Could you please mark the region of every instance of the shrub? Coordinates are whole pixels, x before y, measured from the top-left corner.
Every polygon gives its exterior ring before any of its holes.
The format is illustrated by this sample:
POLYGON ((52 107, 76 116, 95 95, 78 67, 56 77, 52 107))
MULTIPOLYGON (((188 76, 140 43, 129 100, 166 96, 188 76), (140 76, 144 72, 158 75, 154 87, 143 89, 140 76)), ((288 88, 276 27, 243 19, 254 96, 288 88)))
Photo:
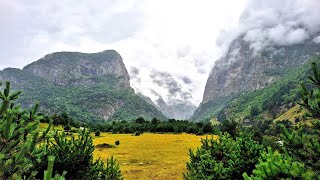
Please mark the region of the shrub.
POLYGON ((251 138, 246 136, 240 137, 235 140, 227 133, 220 136, 218 140, 210 139, 206 139, 208 138, 202 140, 202 146, 194 152, 191 150, 189 151, 190 161, 187 165, 188 172, 184 175, 185 179, 241 179, 244 172, 250 173, 254 169, 254 165, 258 162, 259 155, 262 149, 262 148, 258 143, 254 142, 251 138))
POLYGON ((70 132, 69 131, 71 130, 71 126, 68 124, 64 126, 64 131, 70 132))
POLYGON ((95 131, 95 136, 98 137, 100 136, 100 131, 98 130, 95 131))
POLYGON ((226 133, 230 134, 233 139, 237 138, 236 137, 239 133, 239 123, 235 120, 225 120, 221 123, 220 128, 220 129, 222 133, 226 133))
POLYGON ((193 126, 189 126, 187 129, 187 133, 191 133, 196 134, 198 131, 198 127, 194 125, 193 126))
POLYGON ((302 179, 311 180, 315 178, 315 174, 311 171, 306 168, 302 163, 295 161, 290 157, 287 155, 280 154, 278 151, 273 152, 270 147, 269 149, 268 147, 268 151, 261 154, 261 159, 260 157, 259 162, 256 166, 256 169, 253 170, 253 173, 250 178, 245 172, 243 175, 244 179, 247 180, 273 179, 302 179))
POLYGON ((116 142, 115 140, 115 145, 120 145, 120 141, 118 139, 116 142))
POLYGON ((213 131, 213 127, 211 123, 209 122, 207 123, 205 123, 202 127, 202 131, 205 133, 212 133, 213 131))
MULTIPOLYGON (((92 143, 92 139, 88 130, 80 130, 77 138, 72 135, 71 139, 66 137, 65 133, 60 133, 56 132, 54 135, 54 141, 49 142, 47 150, 48 154, 56 157, 54 164, 54 171, 60 174, 67 170, 66 179, 75 179, 73 180, 82 179, 104 179, 107 175, 108 168, 114 168, 112 167, 104 167, 104 163, 100 160, 93 160, 93 155, 94 147, 92 143)), ((45 167, 40 164, 38 168, 44 169, 45 167)))
POLYGON ((0 91, 0 99, 2 100, 0 112, 0 179, 34 179, 34 176, 39 172, 34 167, 34 163, 37 161, 41 161, 41 158, 45 156, 45 150, 44 146, 38 146, 37 143, 40 143, 46 136, 51 126, 49 123, 47 130, 40 135, 39 131, 37 129, 40 121, 43 117, 37 115, 38 105, 35 105, 30 111, 22 110, 20 106, 14 106, 12 101, 17 99, 21 91, 11 93, 10 88, 10 83, 6 81, 6 85, 3 91, 0 91))
POLYGON ((299 131, 295 131, 289 132, 286 127, 282 127, 283 129, 283 133, 281 136, 284 142, 284 149, 285 153, 286 153, 295 159, 303 163, 308 167, 312 168, 313 170, 319 174, 320 174, 320 138, 314 135, 308 135, 303 132, 302 129, 297 130, 299 131))
POLYGON ((118 163, 116 161, 112 156, 110 160, 109 158, 107 161, 106 170, 106 174, 104 179, 111 180, 121 180, 123 179, 118 163))

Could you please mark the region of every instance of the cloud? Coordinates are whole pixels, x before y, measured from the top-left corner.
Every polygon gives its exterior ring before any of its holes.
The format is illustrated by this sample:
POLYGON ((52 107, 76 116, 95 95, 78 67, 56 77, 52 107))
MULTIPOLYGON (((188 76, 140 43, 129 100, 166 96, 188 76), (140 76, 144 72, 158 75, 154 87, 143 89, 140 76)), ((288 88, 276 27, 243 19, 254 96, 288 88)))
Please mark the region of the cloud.
POLYGON ((319 44, 320 42, 320 35, 316 37, 312 40, 316 43, 319 44))
POLYGON ((192 82, 192 81, 189 77, 185 76, 181 78, 184 83, 187 84, 191 84, 192 82))
POLYGON ((266 1, 250 0, 241 16, 238 29, 230 32, 235 37, 244 34, 244 40, 250 43, 251 48, 258 52, 268 46, 277 45, 284 46, 302 43, 319 33, 320 29, 320 20, 319 22, 320 11, 316 10, 320 8, 320 2, 317 0, 270 0, 266 1))
POLYGON ((213 63, 222 53, 221 48, 216 45, 216 40, 220 32, 237 26, 239 17, 247 0, 232 0, 220 1, 204 0, 200 2, 195 0, 186 1, 182 0, 126 0, 120 1, 110 0, 100 1, 96 0, 90 1, 83 1, 71 0, 62 2, 45 0, 41 1, 30 0, 26 1, 11 0, 0 2, 0 21, 1 25, 0 32, 0 68, 9 67, 22 67, 40 58, 49 53, 57 51, 66 51, 97 52, 109 49, 115 49, 120 53, 131 76, 131 84, 136 91, 156 99, 149 90, 155 89, 167 102, 174 103, 175 100, 189 101, 196 105, 201 102, 206 81, 213 63), (181 87, 183 93, 176 97, 168 97, 174 92, 174 88, 169 90, 159 86, 150 77, 152 69, 170 74, 181 87), (139 74, 133 67, 137 67, 139 74), (192 92, 192 97, 187 94, 192 92), (187 80, 179 77, 187 77, 187 80))

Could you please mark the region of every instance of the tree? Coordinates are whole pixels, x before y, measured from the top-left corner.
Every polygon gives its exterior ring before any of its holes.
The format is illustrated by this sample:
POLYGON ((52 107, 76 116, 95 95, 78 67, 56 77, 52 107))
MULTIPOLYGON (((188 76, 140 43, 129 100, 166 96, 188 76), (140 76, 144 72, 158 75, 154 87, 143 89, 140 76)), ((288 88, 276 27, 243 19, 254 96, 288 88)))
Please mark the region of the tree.
POLYGON ((145 119, 141 117, 137 118, 135 121, 135 123, 140 124, 141 124, 145 123, 145 119))
POLYGON ((317 63, 313 62, 312 63, 311 65, 312 67, 313 76, 308 75, 307 83, 301 83, 300 94, 301 92, 302 102, 300 103, 298 103, 302 106, 308 111, 308 116, 319 119, 320 117, 320 72, 317 63), (309 86, 310 88, 310 89, 308 88, 309 86))
POLYGON ((209 122, 207 123, 205 123, 202 127, 202 131, 205 133, 212 133, 213 131, 213 127, 211 123, 209 122))
POLYGON ((262 149, 261 145, 254 141, 249 137, 244 136, 242 137, 238 137, 235 141, 228 133, 224 133, 226 134, 221 135, 218 140, 210 139, 207 138, 201 141, 203 145, 195 151, 189 150, 190 161, 187 165, 188 172, 184 175, 185 179, 241 179, 244 172, 248 173, 250 174, 254 168, 255 165, 258 161, 259 155, 262 149))
POLYGON ((235 120, 224 120, 221 124, 220 129, 222 133, 228 132, 226 133, 230 134, 233 139, 236 139, 236 137, 239 133, 239 123, 235 120))
POLYGON ((284 142, 284 152, 294 158, 294 159, 303 163, 308 167, 313 169, 316 173, 320 174, 320 140, 317 136, 313 135, 309 135, 304 133, 301 128, 297 131, 295 131, 289 132, 289 131, 286 127, 282 126, 283 130, 283 132, 281 136, 284 142))
MULTIPOLYGON (((66 175, 66 179, 72 179, 76 180, 87 179, 108 179, 108 172, 111 171, 114 173, 119 173, 111 177, 118 177, 121 179, 122 175, 119 169, 119 165, 112 160, 112 164, 108 160, 109 164, 106 168, 103 163, 100 159, 96 160, 93 159, 93 154, 94 148, 92 140, 89 131, 85 130, 80 130, 78 133, 78 138, 72 135, 71 139, 67 137, 64 132, 60 133, 56 131, 54 135, 54 141, 48 142, 49 144, 46 145, 48 154, 48 156, 54 156, 55 158, 54 166, 53 171, 61 174, 65 171, 67 171, 66 175), (116 168, 118 171, 114 172, 116 168)), ((43 165, 48 163, 47 162, 43 163, 43 162, 38 164, 38 169, 44 170, 47 167, 43 165)), ((41 176, 37 176, 37 178, 42 178, 41 176)))
POLYGON ((100 131, 98 130, 95 131, 95 136, 99 137, 100 135, 100 131))
POLYGON ((253 174, 250 176, 246 173, 243 174, 243 178, 246 180, 277 179, 302 179, 311 180, 315 178, 315 173, 312 171, 306 168, 302 163, 295 161, 290 157, 288 155, 282 154, 281 154, 277 151, 273 152, 269 147, 267 152, 262 152, 261 157, 258 164, 256 165, 256 169, 253 170, 253 174))
POLYGON ((26 179, 28 178, 33 179, 38 172, 34 167, 35 161, 40 161, 45 155, 45 148, 40 144, 45 138, 51 126, 50 123, 45 132, 40 133, 37 129, 40 121, 43 117, 37 115, 38 106, 37 104, 30 110, 22 110, 20 106, 16 106, 11 102, 19 97, 20 91, 11 93, 10 84, 11 83, 7 82, 3 92, 0 92, 0 97, 2 100, 0 114, 0 179, 6 180, 7 179, 26 179))

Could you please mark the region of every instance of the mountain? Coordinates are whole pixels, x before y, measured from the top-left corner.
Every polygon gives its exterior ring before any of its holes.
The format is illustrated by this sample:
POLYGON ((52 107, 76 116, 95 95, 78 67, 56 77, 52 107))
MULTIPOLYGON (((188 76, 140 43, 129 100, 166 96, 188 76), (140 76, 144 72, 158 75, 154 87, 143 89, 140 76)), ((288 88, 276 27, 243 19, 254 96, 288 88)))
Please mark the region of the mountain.
POLYGON ((149 119, 156 117, 162 119, 166 118, 159 110, 141 98, 140 96, 136 95, 130 85, 130 78, 120 54, 113 50, 107 50, 102 52, 89 54, 76 52, 58 52, 47 55, 37 61, 30 64, 21 69, 7 68, 0 72, 0 81, 11 80, 12 88, 24 91, 18 102, 25 106, 31 106, 33 102, 39 101, 42 111, 46 113, 55 113, 66 112, 72 117, 80 121, 93 123, 102 122, 108 120, 131 120, 140 116, 149 119))
POLYGON ((191 103, 187 102, 175 102, 175 104, 169 104, 164 101, 162 97, 158 94, 156 95, 159 97, 157 98, 154 103, 150 98, 140 93, 137 94, 152 105, 156 107, 167 117, 171 119, 184 120, 189 119, 195 110, 196 108, 196 106, 191 103))
POLYGON ((290 45, 275 45, 267 47, 258 52, 252 49, 249 42, 245 41, 243 34, 237 38, 231 43, 227 52, 224 57, 216 61, 207 81, 202 102, 191 118, 195 120, 208 120, 221 114, 230 103, 245 93, 251 93, 260 90, 273 84, 284 77, 290 72, 307 62, 308 58, 320 53, 320 44, 315 43, 311 38, 303 43, 290 45))

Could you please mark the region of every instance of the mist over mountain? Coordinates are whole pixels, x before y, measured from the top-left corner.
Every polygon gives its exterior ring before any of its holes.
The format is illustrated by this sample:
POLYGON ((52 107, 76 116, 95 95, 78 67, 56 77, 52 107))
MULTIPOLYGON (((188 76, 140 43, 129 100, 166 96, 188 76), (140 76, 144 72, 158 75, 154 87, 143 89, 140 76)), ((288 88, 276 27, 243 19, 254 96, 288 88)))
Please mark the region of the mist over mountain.
MULTIPOLYGON (((215 62, 206 84, 203 100, 199 107, 195 112, 192 118, 197 119, 214 117, 226 106, 231 99, 236 98, 239 93, 247 91, 255 91, 267 87, 285 75, 287 71, 295 68, 304 63, 314 55, 319 54, 320 50, 319 37, 320 33, 320 24, 318 20, 319 14, 315 7, 319 7, 320 5, 317 1, 302 1, 298 0, 292 1, 276 1, 272 0, 263 2, 259 1, 250 1, 241 16, 239 24, 238 30, 228 32, 230 43, 227 38, 221 45, 227 47, 225 55, 215 62)), ((223 33, 221 38, 226 37, 223 33)))

